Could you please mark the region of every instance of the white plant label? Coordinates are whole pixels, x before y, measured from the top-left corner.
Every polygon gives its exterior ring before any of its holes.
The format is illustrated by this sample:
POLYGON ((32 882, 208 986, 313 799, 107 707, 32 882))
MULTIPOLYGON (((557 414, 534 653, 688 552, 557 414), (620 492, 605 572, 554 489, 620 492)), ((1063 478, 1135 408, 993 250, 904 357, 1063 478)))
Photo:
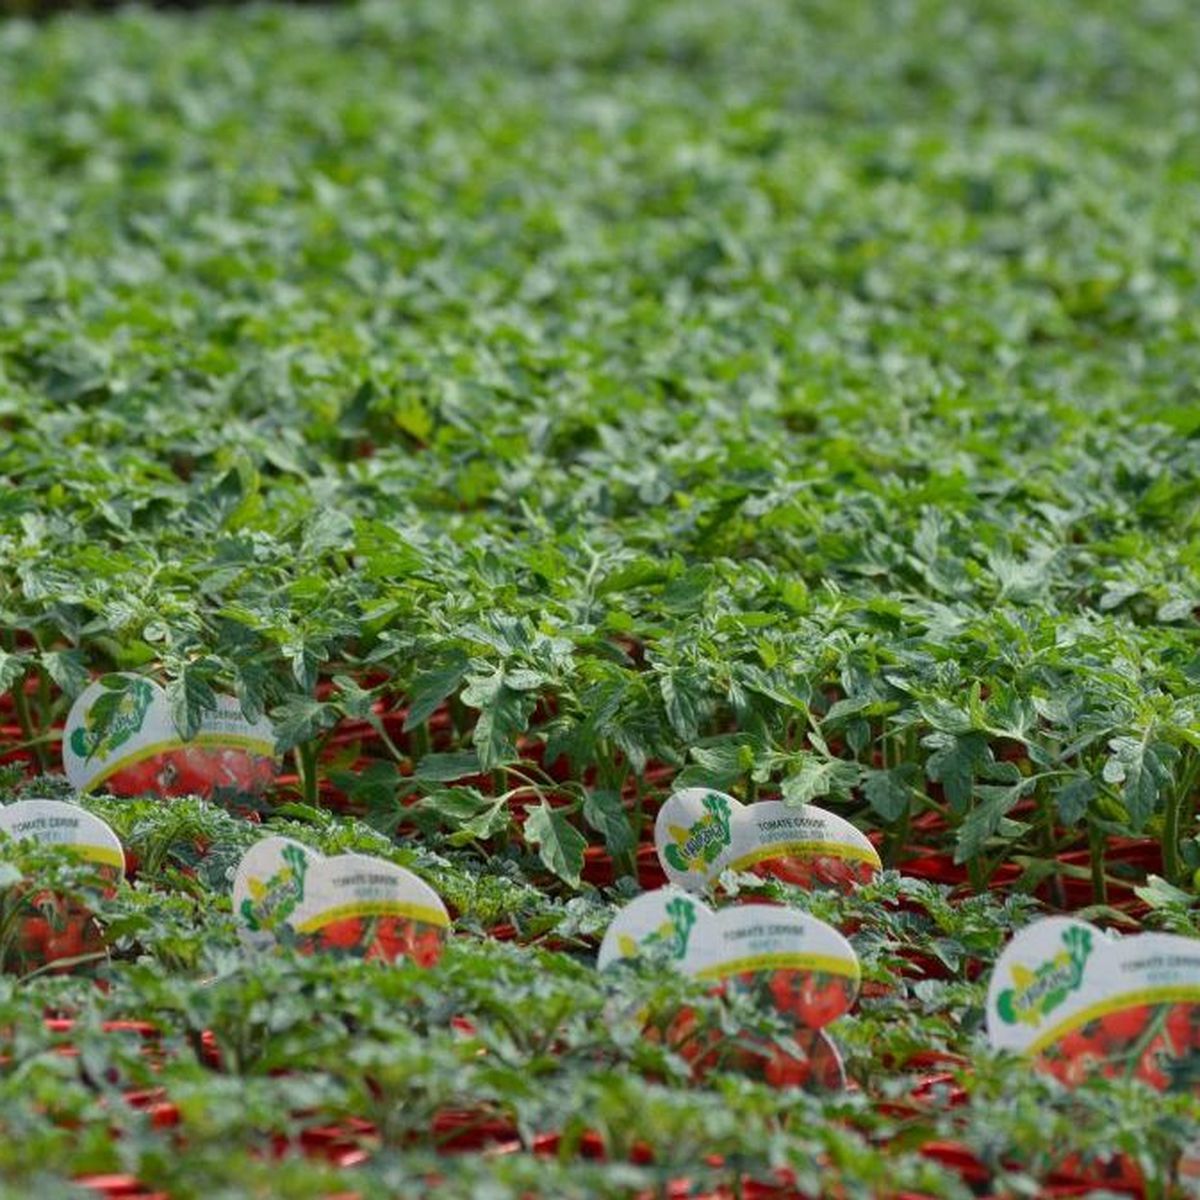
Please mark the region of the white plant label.
POLYGON ((28 799, 0 808, 0 830, 16 840, 32 840, 45 845, 59 845, 70 848, 80 859, 124 873, 125 859, 122 844, 116 834, 105 821, 74 804, 50 799, 28 799))
POLYGON ((879 856, 868 838, 843 818, 812 805, 790 806, 776 800, 744 805, 725 793, 703 788, 688 788, 671 795, 659 811, 654 828, 659 859, 670 881, 689 890, 702 891, 712 886, 725 869, 749 871, 805 886, 822 885, 846 889, 870 879, 881 866, 879 856))
POLYGON ((241 937, 247 945, 257 950, 286 939, 308 952, 328 951, 359 957, 392 960, 405 956, 430 966, 440 954, 450 923, 444 904, 433 889, 413 873, 388 861, 355 852, 328 857, 289 839, 272 836, 251 847, 237 868, 233 889, 233 905, 241 937))
POLYGON ((258 794, 272 782, 276 770, 274 729, 265 717, 253 723, 245 719, 235 698, 219 695, 215 711, 205 714, 198 733, 186 742, 175 727, 166 693, 156 682, 141 676, 126 673, 106 676, 92 683, 73 703, 63 733, 63 763, 69 781, 81 792, 105 786, 115 794, 208 795, 221 790, 247 795, 258 794))
POLYGON ((987 998, 987 1029, 992 1045, 1027 1055, 1068 1084, 1076 1084, 1092 1074, 1139 1079, 1163 1090, 1197 1090, 1200 1068, 1200 940, 1156 932, 1116 938, 1081 920, 1054 916, 1034 923, 1014 937, 996 964, 987 998))

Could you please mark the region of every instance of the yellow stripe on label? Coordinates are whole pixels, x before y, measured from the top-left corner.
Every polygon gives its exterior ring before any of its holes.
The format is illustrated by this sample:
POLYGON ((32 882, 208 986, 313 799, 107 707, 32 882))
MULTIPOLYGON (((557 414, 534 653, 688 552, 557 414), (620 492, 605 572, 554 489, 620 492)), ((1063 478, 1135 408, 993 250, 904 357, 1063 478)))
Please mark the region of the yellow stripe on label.
POLYGON ((449 927, 449 918, 443 910, 414 902, 379 899, 356 901, 328 909, 313 916, 295 927, 298 932, 305 933, 314 932, 333 922, 361 917, 396 916, 407 918, 440 928, 449 927))
POLYGON ((776 952, 730 960, 696 971, 696 979, 721 979, 740 974, 780 970, 802 970, 857 979, 860 974, 858 964, 850 960, 833 956, 790 952, 776 952))
POLYGON ((188 742, 177 739, 160 741, 143 747, 123 757, 107 767, 88 783, 84 790, 91 791, 121 771, 163 754, 192 747, 237 749, 264 758, 275 758, 275 750, 272 742, 253 736, 251 735, 215 734, 200 734, 188 742))
POLYGON ((873 847, 864 847, 839 842, 817 841, 792 841, 773 843, 750 852, 729 864, 734 869, 742 869, 766 861, 790 856, 801 857, 812 857, 821 856, 866 863, 876 867, 881 867, 881 860, 873 847))
POLYGON ((107 846, 77 845, 70 848, 85 861, 105 866, 111 866, 123 871, 125 866, 125 860, 122 852, 107 846))
POLYGON ((1043 1034, 1026 1048, 1025 1053, 1032 1056, 1040 1053, 1054 1042, 1094 1020, 1113 1013, 1144 1005, 1155 1005, 1185 1002, 1200 1004, 1200 984, 1178 984, 1161 986, 1123 993, 1119 996, 1102 1001, 1076 1013, 1043 1034))

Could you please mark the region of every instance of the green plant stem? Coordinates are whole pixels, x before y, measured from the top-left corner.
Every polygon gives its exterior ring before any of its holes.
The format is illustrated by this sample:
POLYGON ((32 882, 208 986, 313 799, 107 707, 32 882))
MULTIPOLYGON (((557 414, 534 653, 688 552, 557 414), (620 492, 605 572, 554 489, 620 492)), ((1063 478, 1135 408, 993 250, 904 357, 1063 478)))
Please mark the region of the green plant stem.
POLYGON ((985 872, 981 855, 976 855, 966 860, 966 864, 970 886, 975 894, 981 894, 985 889, 989 872, 985 872))
POLYGON ((315 742, 311 740, 298 745, 294 752, 297 770, 300 781, 303 801, 313 807, 318 807, 318 751, 315 742))
MULTIPOLYGON (((1056 858, 1056 847, 1054 837, 1054 813, 1053 804, 1047 796, 1043 795, 1038 798, 1041 811, 1040 834, 1041 849, 1047 863, 1054 863, 1056 858)), ((1056 867, 1050 878, 1051 900, 1055 907, 1063 910, 1066 906, 1066 896, 1064 883, 1056 867)))
POLYGON ((410 735, 411 741, 411 749, 410 756, 414 763, 420 762, 431 751, 431 740, 427 724, 423 723, 411 731, 410 735))
POLYGON ((1108 891, 1105 867, 1106 840, 1102 831, 1093 825, 1089 829, 1089 851, 1093 897, 1093 902, 1099 904, 1108 904, 1108 891))
POLYGON ((633 845, 626 857, 628 865, 627 873, 632 877, 636 877, 637 865, 637 848, 641 840, 644 815, 644 779, 640 773, 634 776, 634 799, 630 817, 633 845))
POLYGON ((888 831, 884 844, 884 865, 889 868, 894 868, 903 850, 907 844, 911 827, 912 811, 912 804, 911 799, 902 814, 888 831))
POLYGON ((1169 796, 1165 806, 1161 845, 1165 879, 1174 884, 1181 882, 1185 873, 1180 854, 1181 833, 1190 822, 1194 807, 1193 792, 1200 767, 1200 758, 1190 753, 1180 784, 1169 796))
POLYGON ((16 715, 26 743, 32 748, 40 771, 44 773, 48 766, 45 739, 40 737, 32 719, 29 703, 22 678, 13 686, 12 693, 16 715))

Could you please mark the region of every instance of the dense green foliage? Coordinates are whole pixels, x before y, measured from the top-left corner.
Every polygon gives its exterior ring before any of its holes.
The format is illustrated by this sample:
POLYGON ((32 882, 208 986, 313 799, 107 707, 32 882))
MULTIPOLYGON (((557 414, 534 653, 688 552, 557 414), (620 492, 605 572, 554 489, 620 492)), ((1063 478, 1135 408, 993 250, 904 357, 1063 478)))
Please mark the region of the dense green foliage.
POLYGON ((825 804, 882 833, 888 863, 903 868, 915 821, 981 893, 997 875, 1061 900, 1054 856, 1078 848, 1095 902, 1109 899, 1108 838, 1133 835, 1161 845, 1163 883, 1149 894, 1184 929, 1200 857, 1192 811, 1200 758, 1200 127, 1200 17, 1186 0, 1068 4, 745 0, 570 4, 428 0, 317 10, 254 6, 187 16, 129 13, 0 23, 0 688, 12 697, 12 748, 57 768, 56 725, 91 674, 132 668, 168 681, 180 728, 190 729, 220 689, 273 716, 298 777, 273 796, 323 838, 375 838, 442 888, 468 935, 432 974, 289 962, 249 974, 210 895, 255 829, 188 807, 178 835, 114 806, 113 823, 161 848, 144 881, 105 904, 117 948, 108 995, 48 977, 4 985, 0 1023, 17 1032, 0 1084, 2 1171, 127 1169, 184 1197, 284 1186, 336 1191, 315 1169, 254 1158, 294 1111, 380 1120, 380 1144, 353 1186, 399 1191, 430 1170, 430 1113, 484 1103, 533 1134, 599 1128, 614 1159, 448 1157, 437 1168, 461 1194, 619 1194, 704 1172, 702 1150, 757 1172, 831 1156, 853 1196, 907 1184, 928 1195, 966 1195, 959 1178, 915 1153, 929 1137, 965 1137, 993 1171, 1022 1161, 1034 1188, 1072 1148, 1129 1149, 1159 1182, 1183 1133, 1154 1098, 1098 1085, 1071 1099, 981 1050, 978 977, 1027 901, 976 898, 964 909, 895 876, 852 903, 868 968, 891 987, 837 1027, 861 1090, 835 1101, 775 1096, 732 1078, 685 1089, 680 1069, 611 1024, 586 957, 612 901, 580 880, 587 843, 610 853, 623 889, 665 777, 825 804), (78 1060, 54 1055, 31 998, 98 1018, 148 1013, 179 1050, 157 1076, 183 1110, 188 1150, 115 1105, 109 1074, 152 1084, 120 1038, 73 1034, 78 1060), (916 1047, 966 1055, 967 1106, 885 1117, 916 1047), (898 949, 926 950, 930 927, 942 930, 949 980, 900 980, 898 949), (208 821, 220 868, 193 881, 167 851, 208 821), (222 1013, 238 1052, 216 1073, 185 1048, 222 1013), (667 1155, 653 1168, 622 1161, 631 1125, 667 1155), (316 811, 337 790, 377 832, 341 825, 316 811), (501 921, 518 926, 518 947, 474 937, 501 921), (479 1020, 477 1042, 449 1032, 454 1012, 479 1020), (576 957, 524 948, 552 931, 576 957), (903 887, 926 919, 882 902, 903 887), (363 739, 330 741, 357 719, 363 739))

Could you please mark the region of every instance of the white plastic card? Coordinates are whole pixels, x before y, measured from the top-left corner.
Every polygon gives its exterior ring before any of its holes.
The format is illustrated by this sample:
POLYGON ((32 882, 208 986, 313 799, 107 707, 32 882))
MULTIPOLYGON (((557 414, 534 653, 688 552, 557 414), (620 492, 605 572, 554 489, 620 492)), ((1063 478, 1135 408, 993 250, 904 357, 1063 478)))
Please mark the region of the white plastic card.
POLYGON ((122 844, 113 830, 100 818, 75 804, 49 799, 27 799, 0 808, 0 830, 16 840, 33 840, 42 844, 68 846, 80 859, 119 871, 124 872, 125 860, 122 844))
POLYGON ((843 818, 812 805, 790 806, 780 801, 762 801, 746 806, 725 793, 703 788, 688 788, 671 795, 658 812, 655 829, 656 845, 662 866, 670 881, 689 890, 702 891, 712 886, 725 869, 748 871, 804 886, 832 886, 847 890, 857 883, 868 881, 881 867, 879 856, 868 838, 843 818))
POLYGON ((76 699, 68 715, 63 736, 63 763, 69 781, 81 792, 104 786, 116 795, 167 795, 228 793, 253 796, 270 785, 276 770, 274 730, 265 717, 253 722, 246 720, 235 697, 218 696, 216 709, 204 715, 197 735, 185 741, 175 727, 166 693, 155 681, 125 672, 97 679, 76 699))
POLYGON ((747 904, 714 911, 678 888, 666 887, 639 896, 617 914, 606 933, 597 960, 601 969, 620 959, 662 950, 673 967, 692 977, 721 983, 770 978, 774 1006, 795 1012, 807 1028, 819 1028, 849 1010, 858 992, 862 972, 851 944, 831 926, 807 914, 770 904, 747 904))
POLYGON ((413 873, 386 860, 355 853, 327 857, 288 838, 271 837, 251 847, 237 868, 233 888, 233 906, 241 937, 248 946, 258 949, 286 940, 309 952, 327 951, 357 957, 391 960, 406 956, 428 966, 439 957, 450 922, 444 905, 433 889, 413 873))
POLYGON ((1196 1090, 1200 1072, 1200 940, 1160 933, 1114 937, 1082 920, 1053 916, 1034 923, 1014 937, 998 961, 990 984, 987 1002, 987 1030, 993 1046, 1025 1054, 1068 1084, 1075 1084, 1092 1074, 1140 1079, 1164 1090, 1196 1090))
POLYGON ((735 1068, 772 1084, 836 1090, 845 1084, 844 1070, 837 1048, 821 1030, 851 1008, 860 986, 860 966, 852 947, 835 929, 808 915, 775 905, 748 904, 715 911, 674 885, 639 896, 616 915, 601 944, 597 965, 602 969, 619 960, 642 956, 656 957, 669 968, 711 983, 722 994, 740 993, 761 1009, 774 1009, 794 1022, 790 1049, 746 1036, 731 1039, 715 1027, 696 1027, 694 1014, 688 1008, 677 1013, 666 1035, 667 1043, 700 1073, 715 1065, 735 1068))

